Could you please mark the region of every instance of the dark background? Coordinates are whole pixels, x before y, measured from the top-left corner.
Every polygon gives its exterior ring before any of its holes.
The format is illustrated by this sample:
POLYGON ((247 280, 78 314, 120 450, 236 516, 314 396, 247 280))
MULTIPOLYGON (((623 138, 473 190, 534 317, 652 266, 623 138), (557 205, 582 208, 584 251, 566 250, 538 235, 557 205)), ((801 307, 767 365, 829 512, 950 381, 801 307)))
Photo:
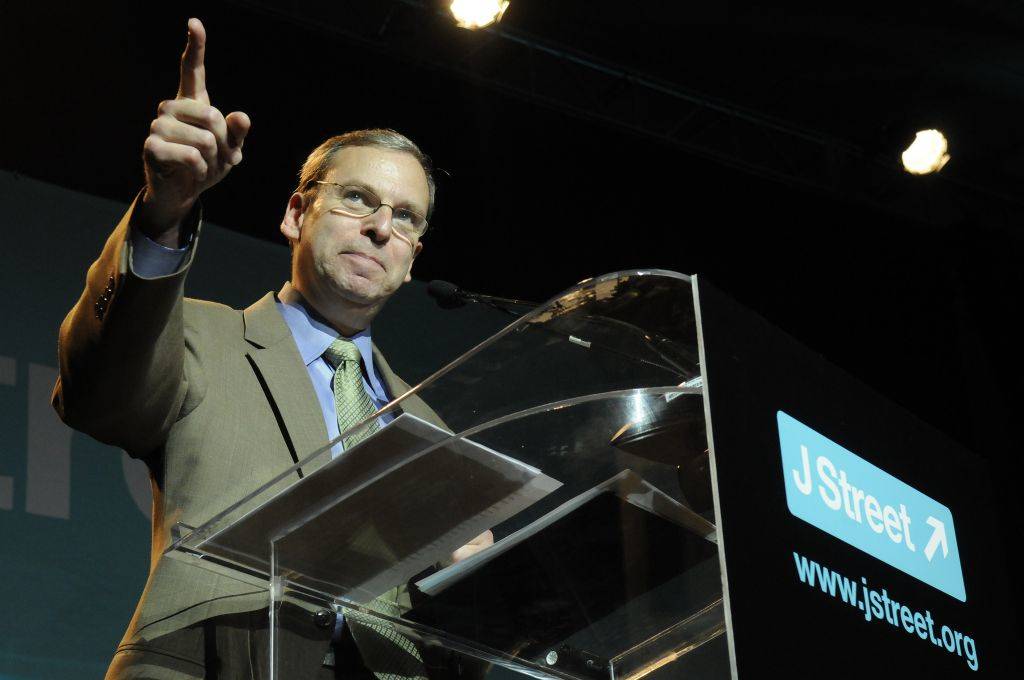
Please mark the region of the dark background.
POLYGON ((208 219, 233 230, 284 243, 276 229, 303 158, 324 137, 357 127, 392 126, 416 140, 441 169, 437 211, 413 275, 423 280, 443 278, 485 293, 542 300, 590 275, 640 266, 705 275, 733 297, 990 461, 1006 546, 1021 541, 1019 412, 1024 405, 1015 328, 1021 291, 1024 136, 1020 129, 1024 82, 1024 6, 1007 0, 807 6, 731 1, 702 6, 666 1, 640 3, 514 0, 498 30, 472 33, 453 27, 436 2, 338 0, 331 2, 181 2, 162 9, 88 3, 5 3, 0 31, 4 59, 2 167, 78 191, 128 202, 142 184, 141 147, 159 100, 174 97, 187 16, 201 16, 208 31, 207 78, 213 104, 225 111, 244 109, 253 121, 244 163, 204 198, 208 219), (952 160, 937 176, 912 177, 899 170, 899 154, 917 130, 935 125, 948 135, 952 160))

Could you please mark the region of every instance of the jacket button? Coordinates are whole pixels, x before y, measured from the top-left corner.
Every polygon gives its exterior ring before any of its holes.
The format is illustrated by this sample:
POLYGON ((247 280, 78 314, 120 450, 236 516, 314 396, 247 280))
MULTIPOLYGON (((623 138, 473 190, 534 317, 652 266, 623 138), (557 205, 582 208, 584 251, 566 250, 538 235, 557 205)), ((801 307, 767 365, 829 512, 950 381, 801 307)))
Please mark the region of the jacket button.
POLYGON ((312 616, 314 624, 319 628, 323 629, 332 628, 335 623, 335 613, 326 609, 315 611, 312 616))

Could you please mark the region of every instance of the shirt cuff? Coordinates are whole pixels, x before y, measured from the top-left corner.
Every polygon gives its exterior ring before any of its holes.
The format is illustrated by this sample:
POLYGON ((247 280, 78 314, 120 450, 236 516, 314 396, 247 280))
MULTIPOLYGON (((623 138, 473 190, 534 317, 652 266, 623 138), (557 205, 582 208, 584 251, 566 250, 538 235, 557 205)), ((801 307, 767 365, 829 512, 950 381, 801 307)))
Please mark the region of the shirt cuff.
POLYGON ((130 227, 131 256, 131 269, 136 276, 142 278, 157 278, 177 273, 187 257, 192 246, 191 242, 183 248, 176 249, 163 246, 151 240, 137 229, 130 227))

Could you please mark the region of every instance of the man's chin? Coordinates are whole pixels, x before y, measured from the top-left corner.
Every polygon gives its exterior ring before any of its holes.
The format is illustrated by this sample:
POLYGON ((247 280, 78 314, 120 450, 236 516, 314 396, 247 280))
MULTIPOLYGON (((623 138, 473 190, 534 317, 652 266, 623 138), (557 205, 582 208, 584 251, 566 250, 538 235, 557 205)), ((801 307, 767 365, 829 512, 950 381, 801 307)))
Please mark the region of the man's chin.
POLYGON ((357 277, 358 281, 333 282, 329 289, 332 297, 341 302, 360 307, 369 308, 382 305, 393 291, 388 292, 378 283, 357 277))

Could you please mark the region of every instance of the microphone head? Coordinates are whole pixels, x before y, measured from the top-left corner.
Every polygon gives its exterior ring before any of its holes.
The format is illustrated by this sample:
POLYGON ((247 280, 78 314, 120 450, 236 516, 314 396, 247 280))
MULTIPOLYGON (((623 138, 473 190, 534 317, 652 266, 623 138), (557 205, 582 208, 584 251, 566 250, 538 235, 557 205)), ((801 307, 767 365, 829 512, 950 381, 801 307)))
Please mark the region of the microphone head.
POLYGON ((453 283, 441 280, 431 280, 427 286, 427 291, 429 295, 435 299, 439 306, 445 309, 450 309, 460 307, 466 304, 466 300, 461 289, 453 283))

